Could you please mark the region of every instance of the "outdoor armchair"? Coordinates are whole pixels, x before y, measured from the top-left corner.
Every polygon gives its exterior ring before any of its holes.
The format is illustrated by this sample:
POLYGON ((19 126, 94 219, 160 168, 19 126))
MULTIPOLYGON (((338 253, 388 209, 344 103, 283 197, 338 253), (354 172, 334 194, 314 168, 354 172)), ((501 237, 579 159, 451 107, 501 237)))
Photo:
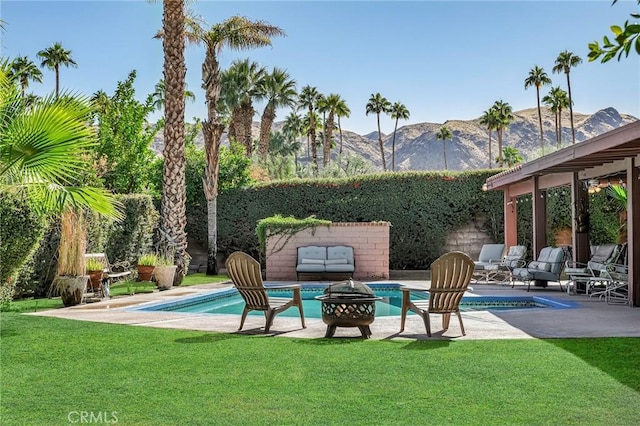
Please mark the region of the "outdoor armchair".
POLYGON ((487 280, 491 280, 501 275, 502 278, 501 282, 509 282, 514 288, 513 269, 525 266, 526 264, 527 246, 510 246, 507 253, 501 260, 489 262, 491 263, 485 266, 485 271, 487 271, 487 280))
POLYGON ((455 313, 458 317, 462 334, 466 336, 459 308, 460 302, 471 280, 474 270, 474 262, 469 256, 461 252, 454 251, 443 255, 431 264, 431 285, 428 291, 429 295, 429 300, 411 300, 411 292, 419 292, 424 293, 425 289, 419 289, 406 287, 402 288, 403 296, 400 332, 404 331, 406 316, 409 310, 421 316, 424 322, 428 336, 431 337, 430 314, 442 314, 443 329, 448 330, 451 313, 455 313))
POLYGON ((482 247, 478 257, 478 260, 474 261, 474 269, 475 273, 478 277, 475 282, 478 282, 481 278, 485 281, 488 281, 491 271, 485 268, 493 263, 497 263, 501 261, 503 257, 505 248, 505 244, 484 244, 482 247))
POLYGON ((227 272, 236 288, 246 303, 242 314, 240 326, 238 330, 242 330, 244 323, 249 312, 255 310, 265 312, 266 323, 264 332, 268 333, 276 315, 294 306, 298 308, 303 328, 306 328, 303 310, 300 285, 291 285, 269 286, 269 289, 289 289, 293 290, 293 298, 285 298, 269 297, 267 293, 267 288, 263 285, 261 268, 259 262, 243 252, 238 251, 231 254, 227 259, 225 265, 227 272))
POLYGON ((530 290, 531 281, 543 281, 545 288, 548 281, 554 281, 559 283, 561 291, 563 290, 560 278, 563 269, 565 253, 562 247, 544 247, 536 260, 529 263, 526 267, 516 268, 513 271, 514 278, 528 283, 527 291, 530 290))

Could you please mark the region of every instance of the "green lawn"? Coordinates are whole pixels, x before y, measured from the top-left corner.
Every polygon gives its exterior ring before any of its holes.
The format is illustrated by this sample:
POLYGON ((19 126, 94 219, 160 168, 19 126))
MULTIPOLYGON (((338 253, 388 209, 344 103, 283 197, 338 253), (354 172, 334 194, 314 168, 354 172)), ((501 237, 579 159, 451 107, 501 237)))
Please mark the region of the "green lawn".
POLYGON ((95 323, 31 316, 10 312, 1 314, 1 421, 3 425, 66 424, 80 419, 81 412, 125 425, 138 425, 361 424, 570 424, 637 425, 640 402, 640 338, 467 341, 383 341, 351 339, 296 339, 172 330, 95 323))

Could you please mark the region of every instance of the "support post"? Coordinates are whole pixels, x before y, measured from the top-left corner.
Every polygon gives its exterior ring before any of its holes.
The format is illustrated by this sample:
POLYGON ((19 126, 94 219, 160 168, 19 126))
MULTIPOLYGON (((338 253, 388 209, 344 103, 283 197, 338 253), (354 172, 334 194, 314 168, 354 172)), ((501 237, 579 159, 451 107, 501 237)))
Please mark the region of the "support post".
POLYGON ((573 173, 573 177, 571 190, 572 210, 572 239, 573 261, 585 263, 588 262, 590 255, 590 237, 589 232, 590 228, 589 219, 589 200, 588 193, 584 185, 578 178, 578 173, 573 173))
POLYGON ((626 158, 627 164, 627 215, 628 251, 628 269, 629 291, 629 298, 631 306, 640 307, 640 171, 634 157, 626 158))

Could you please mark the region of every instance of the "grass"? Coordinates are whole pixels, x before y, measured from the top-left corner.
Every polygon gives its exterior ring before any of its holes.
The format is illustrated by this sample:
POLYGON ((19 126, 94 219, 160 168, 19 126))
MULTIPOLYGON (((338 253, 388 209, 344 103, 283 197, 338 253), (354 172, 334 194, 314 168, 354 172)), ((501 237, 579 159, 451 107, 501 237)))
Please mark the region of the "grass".
POLYGON ((1 314, 2 395, 0 413, 3 425, 70 423, 80 411, 116 418, 120 425, 204 424, 238 425, 255 424, 510 424, 556 424, 625 425, 637 424, 637 408, 640 404, 640 338, 621 338, 471 341, 368 341, 356 339, 297 339, 146 328, 30 316, 11 312, 1 314))
MULTIPOLYGON (((7 308, 3 307, 3 311, 12 312, 35 312, 41 310, 60 308, 63 307, 60 297, 54 297, 52 298, 30 299, 19 300, 11 302, 7 308)), ((136 282, 131 280, 127 281, 118 281, 110 287, 110 293, 112 297, 123 296, 139 293, 151 292, 156 291, 156 287, 155 283, 149 282, 136 282)), ((216 276, 208 276, 203 273, 196 273, 185 276, 181 286, 188 286, 204 284, 224 282, 229 280, 228 276, 223 274, 216 276)))

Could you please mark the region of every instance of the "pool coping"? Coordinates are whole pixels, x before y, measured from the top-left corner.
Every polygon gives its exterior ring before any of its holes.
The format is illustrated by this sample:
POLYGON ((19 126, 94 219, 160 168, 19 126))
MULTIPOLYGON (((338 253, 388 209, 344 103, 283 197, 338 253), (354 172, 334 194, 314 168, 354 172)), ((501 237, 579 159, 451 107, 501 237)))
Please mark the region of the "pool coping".
MULTIPOLYGON (((423 322, 418 316, 408 317, 405 332, 399 334, 399 317, 378 318, 371 325, 372 339, 425 340, 429 339, 452 340, 607 337, 640 337, 640 309, 617 305, 608 305, 603 301, 582 295, 569 295, 559 291, 558 284, 543 288, 532 288, 530 292, 526 292, 526 286, 518 284, 513 288, 504 285, 474 284, 471 294, 483 295, 529 295, 555 299, 578 304, 576 309, 535 309, 495 311, 471 311, 462 313, 466 336, 461 335, 457 319, 452 318, 449 330, 441 331, 441 315, 431 315, 433 334, 431 338, 427 337, 423 322)), ((165 312, 133 311, 130 307, 147 305, 190 294, 195 295, 230 287, 230 282, 186 287, 179 287, 160 292, 140 294, 67 308, 39 311, 28 315, 45 316, 95 322, 151 327, 263 336, 264 319, 260 317, 247 318, 244 331, 237 332, 239 321, 237 315, 188 314, 165 312)), ((321 319, 306 319, 307 328, 302 329, 299 318, 277 316, 268 337, 323 338, 326 326, 321 319)), ((339 328, 336 333, 337 338, 356 338, 360 335, 358 328, 339 328)), ((410 286, 428 288, 429 281, 403 280, 393 280, 410 286)))

